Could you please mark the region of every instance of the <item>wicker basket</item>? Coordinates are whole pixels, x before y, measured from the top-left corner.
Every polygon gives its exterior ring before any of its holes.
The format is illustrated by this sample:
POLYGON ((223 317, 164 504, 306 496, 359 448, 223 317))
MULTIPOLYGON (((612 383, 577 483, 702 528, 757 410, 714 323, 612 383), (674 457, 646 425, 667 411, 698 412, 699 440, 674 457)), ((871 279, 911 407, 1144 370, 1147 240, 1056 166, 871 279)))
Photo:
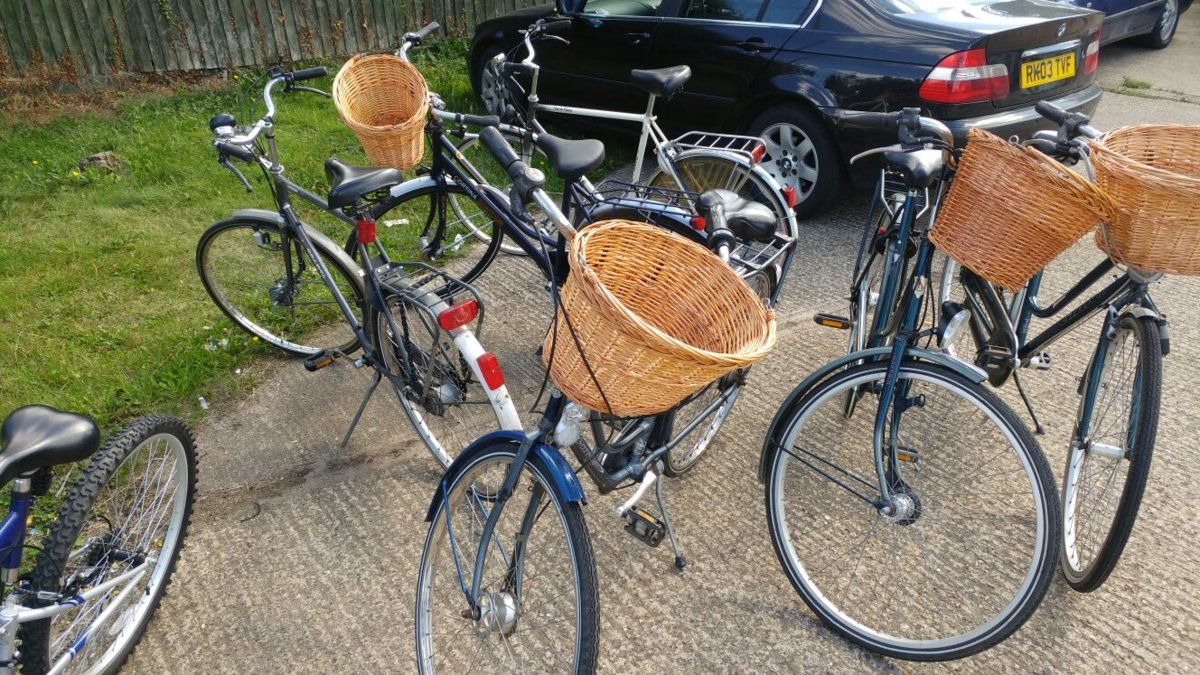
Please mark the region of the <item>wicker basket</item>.
POLYGON ((986 131, 970 129, 967 147, 959 163, 954 181, 938 213, 929 236, 935 246, 987 280, 1014 291, 1114 211, 1112 201, 1097 187, 1049 157, 1031 148, 1022 148, 986 131))
POLYGON ((341 119, 355 133, 373 165, 407 169, 417 165, 423 156, 424 146, 423 130, 428 112, 429 98, 426 82, 420 72, 408 62, 392 54, 355 55, 345 63, 335 77, 332 94, 341 119))
POLYGON ((1095 239, 1097 245, 1118 261, 1144 271, 1188 275, 1200 275, 1200 126, 1184 125, 1136 125, 1113 130, 1092 143, 1092 158, 1098 185, 1116 202, 1116 211, 1112 219, 1098 229, 1095 239))
POLYGON ((612 219, 591 225, 575 236, 570 249, 570 274, 561 291, 561 305, 542 348, 551 379, 568 398, 592 409, 623 417, 652 415, 668 410, 694 392, 732 370, 747 367, 770 352, 777 336, 774 315, 727 264, 699 245, 652 225, 612 219))

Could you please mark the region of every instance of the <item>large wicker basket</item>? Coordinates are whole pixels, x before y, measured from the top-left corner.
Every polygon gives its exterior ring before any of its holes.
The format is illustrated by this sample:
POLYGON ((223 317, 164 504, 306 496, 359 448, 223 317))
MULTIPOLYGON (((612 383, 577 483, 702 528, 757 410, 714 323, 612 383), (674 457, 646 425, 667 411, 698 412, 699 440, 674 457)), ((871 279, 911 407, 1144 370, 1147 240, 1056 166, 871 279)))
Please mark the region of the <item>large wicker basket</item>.
POLYGON ((987 280, 1014 291, 1114 211, 1112 202, 1099 188, 1044 154, 1033 149, 1020 147, 983 130, 970 129, 968 141, 949 192, 938 212, 930 234, 935 246, 987 280))
POLYGON ((345 63, 335 77, 332 93, 336 107, 344 123, 355 133, 368 157, 374 165, 407 169, 417 165, 423 156, 424 146, 423 132, 429 105, 427 85, 421 73, 408 62, 392 54, 355 55, 345 63))
POLYGON ((652 415, 668 410, 694 392, 732 370, 747 367, 770 352, 777 336, 774 315, 728 265, 702 246, 652 225, 612 219, 591 225, 577 234, 570 246, 570 275, 561 290, 561 305, 543 344, 543 355, 552 380, 568 398, 597 411, 623 417, 652 415))
POLYGON ((1200 275, 1200 126, 1184 125, 1135 125, 1114 130, 1092 143, 1092 157, 1098 184, 1116 202, 1116 211, 1112 219, 1098 229, 1095 239, 1097 245, 1118 261, 1144 271, 1188 275, 1200 275))

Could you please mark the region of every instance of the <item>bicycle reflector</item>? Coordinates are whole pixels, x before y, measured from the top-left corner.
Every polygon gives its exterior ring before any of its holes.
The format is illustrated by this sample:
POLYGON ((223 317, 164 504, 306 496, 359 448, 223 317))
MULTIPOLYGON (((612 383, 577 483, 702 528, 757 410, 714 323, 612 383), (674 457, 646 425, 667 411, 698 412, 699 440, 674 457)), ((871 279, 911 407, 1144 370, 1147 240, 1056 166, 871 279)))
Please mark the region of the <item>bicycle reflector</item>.
POLYGON ((505 384, 504 376, 497 358, 491 352, 486 352, 479 356, 476 361, 481 375, 488 390, 494 390, 505 384))
POLYGON ((374 221, 367 219, 359 219, 356 224, 358 236, 358 242, 364 244, 372 243, 376 241, 376 233, 374 221))
POLYGON ((760 142, 756 144, 750 154, 752 160, 754 164, 759 164, 765 155, 766 149, 764 144, 760 142))
POLYGON ((697 231, 704 231, 706 228, 706 221, 704 217, 699 215, 697 216, 693 216, 689 221, 691 226, 697 231))
POLYGON ((788 185, 782 188, 782 193, 784 196, 788 207, 794 209, 796 204, 796 192, 793 186, 788 185))
POLYGON ((469 298, 453 305, 439 314, 438 319, 439 326, 446 331, 451 331, 461 327, 474 320, 478 314, 478 301, 474 298, 469 298))

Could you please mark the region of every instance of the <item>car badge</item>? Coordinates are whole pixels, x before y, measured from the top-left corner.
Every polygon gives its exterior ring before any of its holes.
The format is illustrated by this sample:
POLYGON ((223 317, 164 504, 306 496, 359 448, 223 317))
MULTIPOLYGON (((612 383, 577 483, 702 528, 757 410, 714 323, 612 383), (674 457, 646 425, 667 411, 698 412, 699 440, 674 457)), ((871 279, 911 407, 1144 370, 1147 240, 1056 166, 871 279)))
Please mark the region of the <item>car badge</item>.
POLYGON ((1065 23, 1064 23, 1059 26, 1057 33, 1057 37, 1061 37, 1065 34, 1067 26, 1065 23))

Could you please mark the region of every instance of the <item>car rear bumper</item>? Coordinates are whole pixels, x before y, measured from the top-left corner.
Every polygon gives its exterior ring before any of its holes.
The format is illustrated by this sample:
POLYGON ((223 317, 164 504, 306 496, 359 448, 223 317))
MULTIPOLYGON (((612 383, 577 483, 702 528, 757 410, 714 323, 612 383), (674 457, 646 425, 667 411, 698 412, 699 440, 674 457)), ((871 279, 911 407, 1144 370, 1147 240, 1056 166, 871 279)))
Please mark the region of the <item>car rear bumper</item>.
MULTIPOLYGON (((991 132, 1004 138, 1015 136, 1022 139, 1028 139, 1036 131, 1055 128, 1055 124, 1040 116, 1030 105, 1018 109, 974 118, 944 121, 953 133, 957 141, 964 141, 969 128, 978 128, 991 132)), ((1054 105, 1072 112, 1081 112, 1089 116, 1093 114, 1099 103, 1102 93, 1100 86, 1094 83, 1081 90, 1058 98, 1048 99, 1054 105)))

